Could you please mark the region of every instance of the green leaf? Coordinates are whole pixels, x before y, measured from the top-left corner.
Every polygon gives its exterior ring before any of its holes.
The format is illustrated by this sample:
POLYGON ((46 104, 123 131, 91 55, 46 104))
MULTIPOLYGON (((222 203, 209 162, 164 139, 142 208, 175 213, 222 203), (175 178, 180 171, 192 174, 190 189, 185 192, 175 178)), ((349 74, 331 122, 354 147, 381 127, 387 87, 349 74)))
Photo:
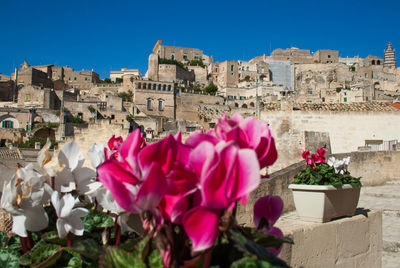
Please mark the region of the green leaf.
POLYGON ((62 258, 63 262, 62 265, 63 265, 70 268, 81 268, 82 266, 82 259, 80 254, 68 248, 64 248, 60 259, 57 263, 57 265, 60 265, 60 261, 62 258))
POLYGON ((245 257, 232 263, 231 267, 234 268, 270 268, 287 267, 285 266, 274 265, 266 261, 262 260, 257 260, 249 257, 245 257))
POLYGON ((18 252, 8 248, 0 248, 0 267, 7 267, 11 268, 15 267, 18 268, 19 266, 19 259, 20 255, 18 252))
POLYGON ((271 264, 280 266, 285 267, 289 267, 285 262, 277 257, 272 253, 262 246, 249 239, 239 232, 235 230, 231 230, 231 239, 235 242, 235 246, 241 251, 250 255, 256 256, 260 259, 270 262, 271 264))
POLYGON ((61 256, 62 250, 61 246, 52 244, 46 244, 33 251, 31 257, 31 262, 33 266, 42 267, 50 267, 55 264, 59 257, 61 256))
POLYGON ((133 255, 123 250, 119 249, 115 247, 108 247, 104 253, 100 258, 99 266, 103 268, 110 268, 129 267, 142 268, 146 268, 146 265, 138 259, 133 256, 133 255))
POLYGON ((134 248, 133 253, 134 256, 139 259, 143 259, 143 257, 147 255, 148 254, 146 254, 149 249, 150 245, 149 241, 149 237, 147 236, 146 236, 139 241, 134 248))
POLYGON ((15 250, 19 250, 21 249, 21 245, 20 238, 18 236, 14 236, 9 239, 7 245, 8 243, 8 248, 15 250))
POLYGON ((135 247, 142 239, 143 238, 139 237, 137 238, 129 239, 123 243, 118 246, 121 249, 128 251, 133 251, 135 247))
POLYGON ((163 267, 162 258, 161 253, 157 250, 153 250, 149 256, 148 260, 150 268, 151 267, 163 267))
POLYGON ((41 238, 44 240, 49 242, 52 243, 64 246, 66 246, 67 242, 67 238, 60 238, 59 239, 58 234, 56 231, 52 231, 50 232, 49 232, 42 234, 41 238))
POLYGON ((114 221, 112 217, 111 216, 99 211, 95 210, 90 210, 89 214, 85 217, 82 218, 83 224, 84 222, 84 227, 85 231, 90 233, 91 232, 93 228, 101 228, 110 227, 114 225, 114 221))
POLYGON ((286 237, 282 238, 264 233, 264 232, 256 230, 252 228, 242 228, 247 232, 245 233, 249 234, 254 242, 264 247, 265 248, 273 248, 278 249, 284 243, 294 244, 292 240, 291 239, 286 237))
POLYGON ((33 252, 40 247, 47 244, 46 241, 42 240, 41 240, 37 243, 36 243, 32 249, 24 254, 19 258, 19 263, 20 265, 29 266, 31 265, 31 258, 32 252, 33 252))
POLYGON ((92 239, 84 239, 86 240, 81 240, 74 243, 71 249, 76 252, 88 258, 95 260, 97 260, 99 256, 102 252, 103 251, 102 249, 96 241, 92 239))

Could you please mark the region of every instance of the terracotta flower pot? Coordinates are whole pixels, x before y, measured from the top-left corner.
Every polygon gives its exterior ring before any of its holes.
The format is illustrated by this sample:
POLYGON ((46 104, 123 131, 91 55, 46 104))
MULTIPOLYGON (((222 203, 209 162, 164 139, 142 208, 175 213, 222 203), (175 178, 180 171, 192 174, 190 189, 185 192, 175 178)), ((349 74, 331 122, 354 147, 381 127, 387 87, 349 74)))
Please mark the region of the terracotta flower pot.
POLYGON ((358 203, 361 187, 354 187, 350 184, 346 184, 341 187, 318 185, 290 184, 288 189, 292 189, 294 201, 297 213, 301 220, 316 222, 326 222, 339 217, 348 216, 353 216, 355 212, 358 203))

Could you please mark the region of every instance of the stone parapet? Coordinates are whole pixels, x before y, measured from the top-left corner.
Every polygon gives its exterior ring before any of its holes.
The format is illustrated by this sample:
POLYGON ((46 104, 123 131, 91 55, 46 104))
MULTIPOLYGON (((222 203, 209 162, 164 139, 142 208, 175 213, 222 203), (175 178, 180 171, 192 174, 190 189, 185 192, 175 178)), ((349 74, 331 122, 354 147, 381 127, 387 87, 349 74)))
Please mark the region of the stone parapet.
POLYGON ((286 236, 290 237, 294 241, 294 245, 285 244, 279 256, 288 263, 290 267, 322 267, 326 268, 333 267, 381 267, 382 259, 382 210, 370 210, 358 209, 355 216, 343 218, 326 223, 319 223, 305 222, 298 219, 294 211, 282 216, 275 226, 280 228, 286 236))

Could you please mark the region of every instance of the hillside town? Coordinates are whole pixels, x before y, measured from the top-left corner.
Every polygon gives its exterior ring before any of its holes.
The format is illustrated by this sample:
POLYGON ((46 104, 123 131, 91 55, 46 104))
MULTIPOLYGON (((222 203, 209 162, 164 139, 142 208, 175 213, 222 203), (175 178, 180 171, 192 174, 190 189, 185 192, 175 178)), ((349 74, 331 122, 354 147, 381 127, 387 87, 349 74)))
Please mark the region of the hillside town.
MULTIPOLYGON (((139 130, 146 143, 151 144, 174 135, 187 141, 195 131, 206 132, 219 124, 224 118, 239 114, 245 117, 253 116, 270 128, 278 156, 274 166, 262 166, 263 177, 272 179, 263 181, 251 196, 246 206, 238 206, 238 222, 245 225, 252 221, 253 206, 258 195, 280 195, 285 205, 283 212, 287 212, 276 224, 296 242, 284 248, 280 256, 294 267, 321 267, 322 262, 327 267, 381 267, 382 262, 396 265, 400 264, 398 236, 395 229, 399 226, 399 208, 389 209, 390 205, 400 198, 396 192, 399 187, 398 164, 400 160, 400 70, 396 64, 395 48, 388 42, 381 55, 356 56, 343 58, 338 50, 320 49, 314 52, 294 47, 274 50, 268 55, 261 55, 248 60, 228 60, 217 62, 200 49, 166 45, 158 39, 149 54, 147 71, 143 74, 134 66, 110 71, 109 77, 101 79, 94 69, 77 71, 71 66, 41 65, 30 65, 28 58, 10 74, 0 74, 0 158, 2 177, 0 186, 15 174, 15 166, 36 165, 39 153, 47 141, 51 142, 50 152, 56 152, 73 140, 86 157, 94 142, 106 144, 112 136, 125 138, 131 133, 139 130), (296 174, 305 168, 303 152, 322 150, 329 155, 352 158, 349 168, 354 176, 362 177, 363 188, 359 204, 369 209, 358 208, 355 216, 317 225, 299 221, 293 211, 295 207, 288 186, 296 174), (334 244, 320 245, 321 237, 333 236, 334 244), (304 248, 311 249, 312 253, 302 253, 304 248)), ((0 229, 10 231, 12 223, 10 215, 0 210, 0 229)))
POLYGON ((157 40, 148 58, 148 71, 142 75, 138 69, 124 68, 110 72, 109 78, 101 79, 93 69, 77 71, 68 66, 43 65, 31 66, 27 60, 10 75, 0 74, 0 96, 1 146, 16 147, 22 144, 34 146, 34 141, 42 142, 48 138, 56 142, 62 142, 106 123, 113 129, 128 132, 139 127, 147 140, 156 140, 170 133, 180 131, 185 134, 201 129, 208 130, 223 113, 232 114, 236 111, 261 118, 270 111, 298 110, 305 111, 349 111, 360 112, 397 111, 400 93, 400 68, 396 68, 395 50, 389 41, 382 57, 374 56, 345 58, 339 57, 339 51, 335 50, 321 49, 313 53, 306 49, 290 48, 273 50, 269 56, 265 55, 258 56, 247 61, 237 60, 228 60, 221 62, 215 62, 212 56, 205 55, 201 49, 164 45, 162 40, 157 40))

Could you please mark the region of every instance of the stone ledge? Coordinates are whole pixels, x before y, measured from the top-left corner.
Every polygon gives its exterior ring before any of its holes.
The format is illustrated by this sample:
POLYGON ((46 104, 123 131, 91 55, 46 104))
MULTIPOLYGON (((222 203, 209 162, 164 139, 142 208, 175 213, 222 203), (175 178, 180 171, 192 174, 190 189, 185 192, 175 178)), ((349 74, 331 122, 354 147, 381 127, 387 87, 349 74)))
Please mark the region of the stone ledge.
POLYGON ((283 232, 285 236, 289 237, 294 240, 295 245, 289 245, 285 244, 279 257, 286 261, 291 267, 322 267, 326 268, 331 267, 381 267, 382 257, 382 210, 357 209, 356 215, 352 217, 347 217, 324 223, 305 222, 298 219, 295 212, 290 212, 282 216, 276 224, 283 232))

